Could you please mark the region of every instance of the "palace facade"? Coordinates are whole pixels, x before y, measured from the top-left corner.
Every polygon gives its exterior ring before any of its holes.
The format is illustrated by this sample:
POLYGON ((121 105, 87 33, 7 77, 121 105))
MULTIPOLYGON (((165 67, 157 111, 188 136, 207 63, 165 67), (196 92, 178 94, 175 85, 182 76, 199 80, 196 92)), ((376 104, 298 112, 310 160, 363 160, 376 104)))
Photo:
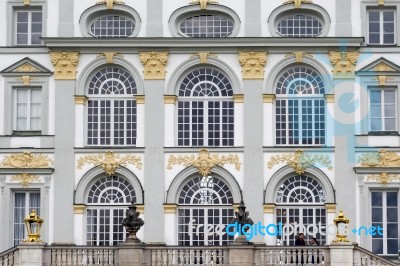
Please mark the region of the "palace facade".
MULTIPOLYGON (((395 255, 399 253, 400 181, 400 98, 398 94, 400 78, 400 26, 400 1, 394 0, 217 0, 121 0, 85 1, 5 0, 0 2, 0 226, 0 251, 19 244, 26 236, 23 219, 33 208, 43 219, 42 239, 47 243, 99 246, 114 246, 125 239, 125 231, 121 224, 127 208, 132 201, 137 205, 145 224, 138 237, 146 243, 160 243, 183 246, 212 246, 225 245, 234 240, 224 230, 234 216, 235 208, 243 201, 252 220, 261 224, 304 225, 297 230, 306 232, 306 241, 315 236, 321 245, 330 244, 336 235, 326 232, 341 209, 349 219, 349 239, 378 255, 395 255), (369 228, 383 227, 383 233, 371 235, 369 228)), ((269 245, 294 245, 295 232, 282 235, 254 235, 251 242, 269 245)))

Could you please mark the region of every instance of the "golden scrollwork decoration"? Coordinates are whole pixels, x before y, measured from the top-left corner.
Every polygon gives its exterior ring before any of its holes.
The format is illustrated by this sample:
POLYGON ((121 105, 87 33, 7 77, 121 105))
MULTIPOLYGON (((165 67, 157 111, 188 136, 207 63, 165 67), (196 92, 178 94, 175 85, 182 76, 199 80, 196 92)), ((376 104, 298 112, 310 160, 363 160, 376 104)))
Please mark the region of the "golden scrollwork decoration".
POLYGON ((399 180, 400 182, 400 175, 396 174, 392 174, 385 172, 383 172, 379 174, 369 175, 367 179, 368 181, 373 180, 378 181, 382 186, 386 186, 390 183, 396 180, 399 180))
POLYGON ((30 183, 37 182, 41 181, 40 180, 40 177, 35 175, 33 175, 29 173, 22 173, 22 174, 14 176, 11 177, 11 181, 19 182, 22 186, 23 187, 28 187, 30 183))
POLYGON ((295 6, 295 8, 300 8, 301 6, 301 4, 306 3, 312 3, 312 1, 310 0, 287 0, 289 1, 285 1, 284 4, 294 4, 295 6))
POLYGON ((208 57, 213 57, 217 58, 218 57, 214 54, 210 52, 198 52, 194 54, 189 58, 191 58, 198 57, 200 61, 201 64, 206 64, 208 60, 208 57))
POLYGON ((400 167, 400 155, 394 152, 390 152, 385 149, 382 149, 377 152, 361 154, 358 160, 362 167, 400 167))
POLYGON ((374 67, 373 70, 373 71, 380 72, 393 72, 396 70, 392 68, 392 67, 388 65, 383 62, 381 62, 381 63, 374 67))
POLYGON ((80 170, 82 169, 84 165, 89 164, 101 167, 105 171, 107 175, 111 175, 115 174, 116 169, 121 166, 126 166, 130 164, 135 166, 138 170, 142 170, 142 162, 141 157, 133 155, 123 155, 115 154, 111 151, 107 151, 105 154, 101 154, 85 155, 79 158, 77 162, 77 169, 80 170))
POLYGON ((1 163, 0 162, 0 167, 3 168, 50 168, 53 162, 47 155, 41 154, 32 154, 29 152, 24 152, 20 154, 13 154, 5 157, 1 163))
POLYGON ((336 52, 338 51, 330 51, 329 54, 330 56, 330 60, 333 67, 333 73, 334 77, 343 78, 353 78, 355 73, 355 68, 359 54, 359 52, 357 51, 348 52, 344 51, 336 52))
POLYGON ((298 174, 303 174, 307 168, 318 163, 326 167, 330 170, 332 170, 332 164, 330 159, 328 155, 324 154, 304 154, 304 150, 298 150, 293 154, 285 154, 275 155, 270 158, 268 162, 268 167, 270 170, 274 166, 279 164, 284 163, 291 167, 298 174))
POLYGON ((28 63, 25 63, 23 64, 14 70, 14 72, 31 72, 29 73, 35 72, 39 72, 41 71, 37 68, 28 63))
POLYGON ((267 51, 239 51, 239 62, 242 67, 242 73, 243 79, 263 79, 264 77, 264 68, 266 64, 267 58, 267 51))
POLYGON ((105 52, 101 53, 101 54, 97 56, 97 58, 102 57, 104 56, 106 59, 107 64, 113 64, 114 62, 114 57, 118 57, 123 58, 123 57, 120 53, 114 52, 105 52))
POLYGON ((226 164, 230 164, 234 165, 236 170, 239 172, 241 165, 238 155, 231 155, 233 154, 226 155, 210 154, 207 149, 201 149, 198 156, 193 155, 189 155, 181 156, 170 155, 168 161, 167 169, 170 170, 172 169, 173 165, 182 165, 186 167, 192 166, 198 169, 200 174, 203 176, 208 176, 213 168, 217 166, 223 167, 226 164))
POLYGON ((165 67, 166 66, 168 59, 168 53, 169 52, 166 51, 162 52, 141 52, 140 55, 140 60, 144 67, 144 79, 155 80, 160 80, 165 79, 165 72, 166 74, 165 67))
POLYGON ((109 9, 113 9, 113 5, 116 4, 123 4, 125 3, 124 0, 99 0, 95 3, 98 4, 106 4, 108 10, 109 9))
POLYGON ((207 5, 210 4, 218 4, 218 1, 212 0, 195 0, 188 3, 191 5, 196 5, 196 4, 200 5, 201 10, 205 10, 207 9, 207 5))
POLYGON ((51 59, 51 61, 55 68, 55 79, 60 80, 75 80, 76 78, 76 70, 79 59, 79 52, 68 52, 64 51, 60 52, 56 51, 53 51, 49 52, 51 59))
POLYGON ((303 62, 303 58, 306 56, 312 57, 314 56, 306 52, 299 51, 295 51, 290 53, 285 56, 286 57, 294 56, 297 63, 301 63, 303 62))

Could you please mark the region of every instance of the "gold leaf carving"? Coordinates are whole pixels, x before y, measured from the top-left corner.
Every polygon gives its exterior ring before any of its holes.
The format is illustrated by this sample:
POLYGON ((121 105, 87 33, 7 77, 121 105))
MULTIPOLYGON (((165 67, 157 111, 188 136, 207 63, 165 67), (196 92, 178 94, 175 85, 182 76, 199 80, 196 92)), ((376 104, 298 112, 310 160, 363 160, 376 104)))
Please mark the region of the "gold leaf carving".
POLYGON ((312 3, 312 1, 310 0, 287 0, 289 1, 285 1, 284 4, 290 4, 294 3, 295 7, 296 8, 300 8, 302 3, 312 3))
POLYGON ((374 71, 379 72, 392 72, 396 70, 386 64, 382 62, 382 63, 379 64, 373 68, 374 71))
POLYGON ((167 168, 168 170, 172 169, 173 165, 182 165, 186 167, 192 166, 197 168, 202 176, 208 176, 213 167, 218 166, 222 167, 226 164, 231 164, 235 166, 235 169, 239 171, 241 164, 238 155, 234 155, 230 154, 221 156, 217 154, 213 154, 211 155, 207 149, 201 149, 197 158, 193 155, 180 156, 170 155, 168 162, 167 168))
POLYGON ((393 152, 390 152, 384 149, 382 149, 377 153, 365 153, 360 156, 358 160, 361 165, 361 166, 368 167, 400 167, 400 157, 397 153, 393 152))
POLYGON ((141 52, 140 55, 140 59, 142 63, 144 66, 144 78, 147 79, 157 80, 160 79, 165 79, 165 65, 167 64, 168 58, 168 53, 169 52, 166 51, 162 52, 141 52))
POLYGON ((37 182, 41 181, 40 180, 40 177, 33 175, 32 175, 28 173, 22 173, 22 174, 11 177, 11 181, 15 181, 21 183, 22 187, 28 187, 30 183, 37 182))
POLYGON ((389 174, 385 172, 382 173, 373 175, 369 175, 367 180, 373 180, 377 181, 383 185, 385 186, 389 184, 391 182, 396 181, 394 180, 399 180, 400 182, 400 175, 390 174, 389 174))
POLYGON ((297 63, 301 63, 303 61, 303 57, 305 56, 309 56, 311 57, 313 56, 308 53, 299 51, 294 51, 296 52, 292 52, 286 55, 286 57, 293 56, 295 56, 296 60, 297 63))
POLYGON ((124 57, 120 54, 115 52, 105 52, 101 53, 98 57, 97 55, 97 58, 104 56, 106 57, 106 60, 107 64, 113 64, 114 62, 114 57, 118 57, 122 58, 124 57))
POLYGON ((358 51, 349 52, 341 51, 341 52, 329 51, 331 63, 333 66, 333 71, 334 77, 339 77, 343 78, 350 77, 354 77, 356 63, 359 55, 358 51))
POLYGON ((122 166, 126 166, 130 164, 135 166, 137 169, 142 170, 142 164, 141 157, 132 155, 126 155, 122 156, 118 154, 114 154, 112 151, 108 151, 104 154, 86 155, 78 159, 77 166, 77 170, 81 170, 84 165, 89 164, 96 166, 100 166, 108 175, 113 175, 118 167, 122 166))
POLYGON ((49 52, 51 57, 51 61, 52 63, 55 67, 55 79, 62 80, 72 80, 76 79, 76 69, 79 59, 79 52, 68 52, 62 51, 64 52, 49 52))
POLYGON ((243 79, 263 79, 264 77, 264 68, 266 64, 267 56, 267 52, 265 51, 239 51, 239 62, 242 67, 242 71, 243 79))
POLYGON ((116 4, 124 4, 124 0, 100 0, 95 3, 97 4, 106 4, 108 10, 109 9, 113 9, 113 5, 116 4))
POLYGON ((188 4, 194 5, 199 4, 201 9, 203 10, 207 9, 207 5, 210 4, 218 4, 218 1, 212 0, 195 0, 193 1, 192 1, 188 4))
POLYGON ((284 154, 272 156, 268 162, 268 168, 270 169, 274 166, 279 164, 284 163, 294 169, 297 174, 303 174, 306 168, 318 163, 326 167, 330 170, 332 170, 332 165, 328 155, 320 154, 304 154, 304 151, 298 150, 293 154, 284 154))
POLYGON ((22 81, 24 86, 28 86, 30 85, 30 81, 33 80, 38 80, 35 78, 30 77, 32 76, 25 75, 24 76, 17 78, 16 79, 16 80, 21 81, 22 81))
POLYGON ((21 154, 13 154, 4 158, 0 165, 3 168, 48 168, 52 165, 53 161, 46 155, 40 154, 33 154, 33 155, 29 152, 24 152, 21 154))
POLYGON ((14 70, 13 72, 39 72, 41 71, 30 64, 29 63, 25 63, 23 64, 14 70))
POLYGON ((212 53, 208 52, 198 52, 194 54, 190 57, 192 58, 195 57, 199 57, 200 63, 202 64, 206 64, 208 59, 208 57, 218 57, 212 53))

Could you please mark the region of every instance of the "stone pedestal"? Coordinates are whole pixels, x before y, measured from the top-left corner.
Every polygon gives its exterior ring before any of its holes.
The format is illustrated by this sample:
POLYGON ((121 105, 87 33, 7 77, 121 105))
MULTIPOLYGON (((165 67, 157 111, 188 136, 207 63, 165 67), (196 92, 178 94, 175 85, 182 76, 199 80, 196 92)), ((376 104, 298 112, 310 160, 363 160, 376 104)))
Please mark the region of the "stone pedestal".
POLYGON ((143 246, 141 245, 119 245, 119 266, 141 266, 144 264, 143 253, 143 246))
POLYGON ((341 266, 352 266, 353 264, 353 252, 354 246, 352 243, 348 242, 349 243, 333 243, 329 246, 330 250, 330 265, 341 266))
POLYGON ((44 256, 44 247, 48 244, 44 243, 34 243, 28 242, 26 243, 22 243, 19 247, 18 254, 18 258, 13 258, 17 260, 14 261, 15 265, 22 266, 40 266, 45 265, 44 256))
POLYGON ((240 266, 247 265, 253 265, 253 260, 254 254, 253 256, 254 251, 254 247, 255 246, 246 244, 242 245, 238 244, 240 243, 236 243, 234 244, 229 246, 229 265, 233 266, 236 265, 240 266))

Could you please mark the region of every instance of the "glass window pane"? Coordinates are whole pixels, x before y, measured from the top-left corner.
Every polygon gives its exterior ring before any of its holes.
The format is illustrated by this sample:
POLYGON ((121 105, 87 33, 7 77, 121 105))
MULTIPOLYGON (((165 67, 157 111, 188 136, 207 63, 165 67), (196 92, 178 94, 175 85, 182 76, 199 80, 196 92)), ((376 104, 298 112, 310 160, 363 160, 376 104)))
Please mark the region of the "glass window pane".
POLYGON ((399 243, 398 239, 389 239, 391 240, 387 240, 387 244, 388 250, 387 254, 389 254, 398 255, 399 249, 399 243))
POLYGON ((382 192, 371 192, 372 204, 372 206, 382 206, 382 192))
POLYGON ((381 239, 372 239, 372 252, 376 254, 383 254, 383 240, 381 239))
POLYGON ((399 193, 396 192, 386 192, 387 204, 387 206, 395 207, 398 206, 398 198, 397 194, 399 193))

